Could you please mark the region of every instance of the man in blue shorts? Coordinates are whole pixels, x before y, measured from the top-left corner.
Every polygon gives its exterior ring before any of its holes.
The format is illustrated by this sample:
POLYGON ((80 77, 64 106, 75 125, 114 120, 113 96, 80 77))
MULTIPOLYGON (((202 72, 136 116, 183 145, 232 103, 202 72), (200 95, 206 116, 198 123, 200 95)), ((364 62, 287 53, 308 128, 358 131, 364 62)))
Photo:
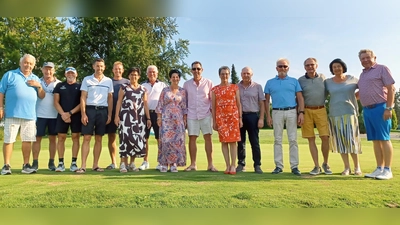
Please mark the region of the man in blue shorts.
POLYGON ((82 125, 81 121, 80 104, 81 89, 81 84, 76 81, 78 74, 75 68, 71 67, 66 67, 65 73, 66 81, 58 84, 53 91, 54 95, 54 105, 58 113, 57 117, 56 130, 58 137, 57 149, 58 151, 59 163, 55 171, 57 172, 61 172, 65 171, 64 157, 65 147, 65 143, 68 131, 69 127, 71 131, 72 147, 72 160, 70 168, 70 171, 74 172, 79 169, 76 163, 80 145, 80 134, 82 125))
POLYGON ((13 149, 13 144, 16 140, 19 129, 22 142, 22 150, 23 160, 22 173, 29 174, 36 172, 29 163, 30 154, 33 141, 36 141, 36 109, 35 111, 37 98, 44 98, 45 94, 38 77, 32 73, 32 69, 35 67, 36 61, 35 57, 29 54, 25 54, 19 61, 20 68, 6 72, 3 76, 0 83, 0 119, 5 118, 4 131, 4 140, 3 147, 4 165, 1 172, 2 175, 7 175, 11 174, 11 169, 10 162, 13 149), (5 106, 4 103, 4 97, 5 99, 5 106))
POLYGON ((44 62, 42 69, 43 77, 40 79, 41 85, 46 94, 43 99, 38 99, 36 103, 36 110, 37 118, 36 123, 37 131, 36 136, 36 140, 37 141, 33 142, 32 149, 33 161, 32 166, 37 172, 38 168, 38 159, 41 148, 41 142, 44 135, 45 137, 47 131, 49 142, 49 156, 48 169, 53 172, 56 168, 54 162, 54 158, 56 153, 57 135, 56 130, 55 132, 57 117, 57 112, 54 106, 54 100, 53 91, 56 85, 61 82, 54 76, 55 70, 54 68, 55 66, 53 62, 44 62))
POLYGON ((81 85, 81 101, 80 99, 82 128, 81 132, 84 136, 81 150, 82 160, 81 168, 75 172, 80 173, 86 173, 86 162, 90 149, 90 143, 93 133, 95 134, 94 155, 92 170, 99 172, 105 171, 99 167, 98 162, 100 157, 102 146, 102 137, 106 131, 106 124, 110 124, 111 120, 113 101, 113 85, 112 80, 104 75, 105 65, 104 60, 98 57, 93 64, 94 74, 85 77, 81 85))
POLYGON ((391 121, 393 110, 395 94, 394 80, 389 69, 386 66, 376 63, 376 57, 373 51, 368 49, 364 49, 359 52, 359 58, 361 63, 364 68, 360 76, 358 83, 360 101, 363 107, 363 112, 364 122, 367 134, 367 139, 373 142, 375 156, 377 167, 372 173, 364 175, 365 177, 385 180, 392 179, 393 175, 391 170, 391 166, 393 158, 393 148, 390 139, 391 121))

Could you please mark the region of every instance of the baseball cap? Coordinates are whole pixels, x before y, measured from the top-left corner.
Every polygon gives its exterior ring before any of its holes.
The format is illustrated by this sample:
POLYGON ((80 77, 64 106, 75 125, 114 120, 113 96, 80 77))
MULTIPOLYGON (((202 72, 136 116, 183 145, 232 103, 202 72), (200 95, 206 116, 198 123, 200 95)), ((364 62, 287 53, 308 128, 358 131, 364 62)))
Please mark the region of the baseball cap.
POLYGON ((65 69, 65 73, 69 72, 70 71, 75 72, 73 73, 77 74, 77 72, 75 68, 73 67, 68 67, 65 69))
POLYGON ((53 62, 44 62, 43 67, 49 67, 54 68, 55 66, 53 62))

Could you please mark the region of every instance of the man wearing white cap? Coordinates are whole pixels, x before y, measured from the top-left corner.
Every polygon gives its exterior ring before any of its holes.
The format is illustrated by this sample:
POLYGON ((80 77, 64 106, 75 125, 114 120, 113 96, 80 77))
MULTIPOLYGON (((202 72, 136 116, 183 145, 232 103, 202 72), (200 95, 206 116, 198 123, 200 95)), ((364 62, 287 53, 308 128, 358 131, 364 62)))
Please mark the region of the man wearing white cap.
POLYGON ((80 92, 81 85, 76 79, 78 74, 74 67, 66 67, 65 73, 66 81, 58 84, 54 89, 54 105, 58 113, 56 127, 56 131, 58 135, 58 141, 57 146, 59 161, 59 163, 55 171, 57 172, 61 172, 65 171, 64 160, 65 145, 65 141, 67 136, 68 129, 70 128, 72 133, 71 138, 73 143, 72 146, 72 160, 70 168, 70 171, 74 172, 79 169, 76 163, 80 145, 80 135, 82 123, 81 124, 80 102, 81 90, 80 92))
POLYGON ((61 82, 54 76, 55 70, 54 68, 55 66, 53 62, 44 62, 42 69, 43 76, 40 80, 41 85, 45 93, 45 97, 42 99, 38 99, 36 105, 36 112, 37 116, 36 125, 37 129, 36 138, 36 142, 33 143, 32 148, 33 161, 32 166, 33 169, 38 170, 38 159, 41 148, 42 137, 46 135, 46 129, 48 134, 49 142, 49 156, 48 169, 52 171, 56 169, 54 162, 54 158, 56 153, 56 136, 57 134, 55 130, 56 126, 57 111, 54 106, 54 100, 53 91, 56 85, 61 82))

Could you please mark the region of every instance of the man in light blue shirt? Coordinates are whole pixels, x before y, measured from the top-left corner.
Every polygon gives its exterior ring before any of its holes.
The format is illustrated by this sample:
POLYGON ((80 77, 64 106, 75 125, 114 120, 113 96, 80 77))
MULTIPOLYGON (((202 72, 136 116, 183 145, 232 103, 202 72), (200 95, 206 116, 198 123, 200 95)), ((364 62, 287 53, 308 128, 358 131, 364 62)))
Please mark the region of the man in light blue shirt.
POLYGON ((20 133, 22 143, 23 165, 21 173, 30 174, 36 172, 29 163, 30 154, 33 141, 36 141, 36 104, 37 98, 44 98, 45 94, 38 77, 31 72, 36 63, 35 57, 29 54, 25 54, 20 60, 20 68, 6 72, 3 76, 0 83, 0 119, 5 118, 4 133, 3 156, 4 154, 4 165, 1 172, 2 175, 7 175, 11 174, 11 170, 10 161, 13 148, 13 144, 16 140, 19 128, 21 128, 20 133), (2 103, 5 96, 5 105, 2 103))
POLYGON ((274 140, 274 159, 276 167, 272 173, 275 174, 283 173, 282 138, 284 125, 286 125, 288 139, 289 139, 290 164, 292 173, 296 175, 301 175, 301 174, 298 168, 299 160, 297 138, 297 125, 302 125, 304 120, 304 101, 301 87, 297 79, 288 76, 287 73, 289 69, 289 60, 283 58, 278 59, 276 69, 279 75, 267 81, 264 91, 266 100, 265 109, 267 116, 267 120, 268 126, 273 125, 275 142, 274 140), (271 119, 270 106, 270 98, 272 98, 272 117, 271 119))

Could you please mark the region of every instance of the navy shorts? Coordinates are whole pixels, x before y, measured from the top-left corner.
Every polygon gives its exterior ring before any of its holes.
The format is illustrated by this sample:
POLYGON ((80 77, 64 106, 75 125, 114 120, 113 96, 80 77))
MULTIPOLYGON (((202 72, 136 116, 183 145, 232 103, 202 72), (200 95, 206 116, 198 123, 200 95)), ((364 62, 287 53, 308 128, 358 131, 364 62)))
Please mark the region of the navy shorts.
POLYGON ((37 118, 36 123, 36 127, 37 131, 36 136, 42 137, 46 135, 46 127, 47 129, 47 134, 50 135, 57 135, 56 128, 57 119, 56 118, 52 119, 46 118, 37 118))
POLYGON ((108 107, 104 106, 97 107, 93 106, 86 106, 86 114, 88 118, 88 122, 86 126, 82 124, 81 134, 86 135, 93 135, 93 134, 102 136, 105 134, 106 130, 106 124, 108 116, 108 107))
POLYGON ((66 123, 62 120, 61 115, 58 115, 57 119, 56 128, 56 132, 65 134, 68 133, 68 129, 70 128, 72 133, 80 133, 81 131, 82 126, 81 119, 81 114, 79 113, 75 114, 74 113, 71 117, 71 123, 66 123))
POLYGON ((145 138, 148 139, 150 135, 150 130, 152 126, 155 135, 155 139, 159 139, 159 127, 157 123, 157 112, 156 114, 154 110, 148 110, 150 111, 151 127, 149 128, 148 129, 146 125, 146 129, 145 138))

